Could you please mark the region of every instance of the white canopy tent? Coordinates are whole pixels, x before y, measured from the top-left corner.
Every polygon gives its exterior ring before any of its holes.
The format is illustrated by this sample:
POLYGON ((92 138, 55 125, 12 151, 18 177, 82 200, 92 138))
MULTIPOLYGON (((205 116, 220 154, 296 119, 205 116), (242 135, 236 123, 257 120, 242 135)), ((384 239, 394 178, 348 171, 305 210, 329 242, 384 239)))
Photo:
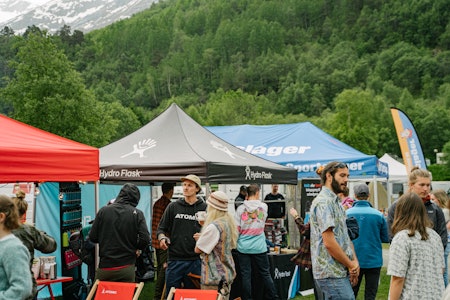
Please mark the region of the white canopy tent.
POLYGON ((379 159, 379 160, 388 164, 389 168, 389 175, 387 183, 387 190, 388 204, 390 205, 394 195, 393 186, 395 184, 406 184, 408 180, 408 174, 405 165, 386 153, 379 159))
POLYGON ((406 171, 406 166, 388 154, 386 152, 379 160, 388 164, 389 168, 389 177, 388 177, 390 181, 394 181, 407 182, 408 178, 407 169, 406 171))

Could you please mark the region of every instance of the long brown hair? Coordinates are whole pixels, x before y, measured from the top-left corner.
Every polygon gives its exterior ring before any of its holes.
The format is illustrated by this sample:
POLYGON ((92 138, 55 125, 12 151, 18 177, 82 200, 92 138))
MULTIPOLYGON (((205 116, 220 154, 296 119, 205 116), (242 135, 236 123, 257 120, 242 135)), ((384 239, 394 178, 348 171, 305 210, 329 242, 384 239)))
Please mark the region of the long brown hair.
POLYGON ((20 226, 18 213, 15 205, 11 198, 5 195, 0 195, 0 213, 4 213, 5 214, 4 227, 8 230, 12 230, 16 229, 20 226))
POLYGON ((429 236, 426 230, 427 227, 433 228, 433 225, 429 218, 427 214, 426 208, 421 198, 417 194, 412 192, 408 192, 399 198, 395 210, 394 219, 392 227, 392 232, 395 236, 395 234, 402 230, 408 230, 408 236, 414 236, 416 231, 421 235, 421 240, 428 240, 429 236))

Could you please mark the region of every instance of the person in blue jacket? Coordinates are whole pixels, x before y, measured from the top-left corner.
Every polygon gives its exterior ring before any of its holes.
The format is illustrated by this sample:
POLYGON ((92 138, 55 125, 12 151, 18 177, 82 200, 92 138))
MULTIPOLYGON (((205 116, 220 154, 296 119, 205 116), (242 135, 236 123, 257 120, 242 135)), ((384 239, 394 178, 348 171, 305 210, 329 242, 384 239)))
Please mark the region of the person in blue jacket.
POLYGON ((387 224, 386 220, 381 212, 374 208, 368 200, 369 196, 369 187, 365 183, 354 186, 354 192, 356 200, 351 208, 346 211, 347 217, 355 217, 358 222, 359 228, 359 237, 353 241, 354 247, 359 261, 360 269, 358 283, 353 288, 356 299, 363 276, 365 277, 365 293, 364 300, 376 299, 379 282, 381 268, 383 264, 382 249, 382 243, 389 243, 389 238, 387 224))

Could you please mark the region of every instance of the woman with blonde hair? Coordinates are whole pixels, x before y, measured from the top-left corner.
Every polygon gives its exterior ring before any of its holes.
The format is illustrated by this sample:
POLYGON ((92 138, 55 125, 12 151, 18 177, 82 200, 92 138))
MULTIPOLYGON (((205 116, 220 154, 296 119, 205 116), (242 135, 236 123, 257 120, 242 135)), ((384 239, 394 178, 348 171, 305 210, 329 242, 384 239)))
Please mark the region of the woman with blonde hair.
POLYGON ((389 296, 389 300, 406 299, 433 299, 440 300, 444 290, 444 284, 442 278, 444 266, 444 251, 440 237, 435 231, 431 229, 432 225, 427 215, 427 211, 421 199, 417 194, 409 192, 399 198, 398 203, 396 207, 392 229, 394 236, 389 249, 389 260, 387 274, 392 276, 390 285, 389 296))
POLYGON ((27 299, 32 293, 32 277, 29 262, 29 252, 19 239, 11 233, 13 230, 19 227, 19 218, 16 207, 11 199, 5 195, 0 195, 0 299, 15 299, 20 300, 27 299))
POLYGON ((231 251, 232 249, 236 248, 238 236, 237 226, 233 216, 228 211, 228 197, 224 192, 216 191, 211 194, 207 201, 207 212, 206 219, 201 232, 194 235, 196 242, 195 252, 201 254, 202 261, 201 276, 201 289, 218 290, 224 298, 228 300, 231 285, 236 275, 235 266, 231 251))

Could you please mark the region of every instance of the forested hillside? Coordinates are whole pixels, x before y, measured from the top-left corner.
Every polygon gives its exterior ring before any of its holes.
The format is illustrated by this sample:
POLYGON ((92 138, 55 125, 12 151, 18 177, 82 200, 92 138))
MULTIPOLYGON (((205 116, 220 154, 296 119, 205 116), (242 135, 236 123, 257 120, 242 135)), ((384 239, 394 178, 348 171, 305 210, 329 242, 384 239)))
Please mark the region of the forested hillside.
POLYGON ((135 130, 166 108, 170 102, 175 102, 202 125, 268 124, 310 121, 332 135, 363 152, 380 156, 386 152, 401 155, 389 109, 393 105, 406 112, 412 120, 421 139, 425 156, 435 162, 434 150, 450 152, 450 0, 331 1, 289 0, 282 1, 268 0, 165 0, 131 18, 85 35, 65 27, 53 37, 33 27, 22 36, 16 36, 6 28, 2 30, 0 40, 2 82, 1 109, 9 115, 43 129, 61 128, 57 133, 96 146, 102 146, 135 130), (64 131, 61 126, 50 125, 58 119, 46 115, 54 112, 40 109, 38 118, 31 110, 47 105, 46 97, 63 104, 70 97, 73 110, 69 113, 81 116, 76 107, 89 106, 83 110, 85 123, 64 131), (31 54, 40 43, 47 44, 39 59, 23 53, 24 47, 31 54), (43 64, 37 71, 43 76, 32 75, 23 64, 36 65, 36 60, 43 64), (96 138, 85 137, 97 121, 100 132, 92 131, 96 138), (60 84, 69 75, 76 84, 60 84), (73 133, 81 127, 85 135, 73 133), (55 57, 64 63, 55 64, 55 57), (50 47, 55 54, 49 55, 50 47), (59 83, 57 88, 48 87, 59 83), (15 63, 6 65, 11 59, 15 63))

